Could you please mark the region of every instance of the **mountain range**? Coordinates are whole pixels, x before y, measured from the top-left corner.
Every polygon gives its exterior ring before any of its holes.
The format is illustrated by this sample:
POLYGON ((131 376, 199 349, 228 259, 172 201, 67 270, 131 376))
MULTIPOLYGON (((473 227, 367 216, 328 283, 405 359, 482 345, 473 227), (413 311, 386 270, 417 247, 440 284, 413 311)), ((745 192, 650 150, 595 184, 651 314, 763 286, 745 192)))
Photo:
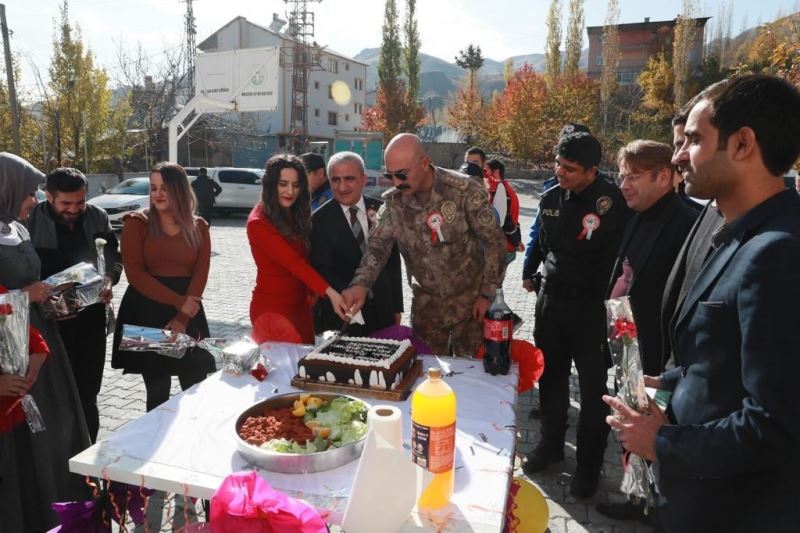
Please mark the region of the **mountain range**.
MULTIPOLYGON (((420 96, 427 108, 442 108, 446 103, 449 95, 457 91, 467 72, 455 63, 428 54, 420 53, 420 96)), ((513 60, 514 68, 518 69, 527 63, 540 73, 545 69, 545 56, 541 52, 515 56, 499 61, 487 57, 478 73, 478 82, 482 95, 489 97, 496 90, 501 91, 505 85, 503 76, 504 66, 509 59, 513 60)), ((365 48, 353 58, 367 64, 367 105, 373 105, 376 97, 377 77, 377 66, 381 48, 365 48)), ((581 56, 580 67, 586 69, 588 50, 584 50, 581 56)))

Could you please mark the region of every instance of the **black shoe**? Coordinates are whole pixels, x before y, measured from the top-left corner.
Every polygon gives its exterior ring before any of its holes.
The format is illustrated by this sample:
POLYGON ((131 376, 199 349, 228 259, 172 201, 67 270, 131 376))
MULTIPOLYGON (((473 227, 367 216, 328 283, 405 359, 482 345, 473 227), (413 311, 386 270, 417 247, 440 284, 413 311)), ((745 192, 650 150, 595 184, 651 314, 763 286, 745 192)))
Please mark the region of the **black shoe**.
POLYGON ((602 515, 615 520, 626 521, 637 520, 643 523, 648 523, 648 516, 644 514, 644 506, 643 502, 638 503, 634 503, 630 501, 619 503, 597 503, 596 510, 602 515))
POLYGON ((539 444, 536 448, 527 455, 522 467, 524 473, 529 476, 542 471, 555 462, 564 460, 563 444, 560 448, 549 447, 539 444))
POLYGON ((570 488, 570 493, 574 498, 584 500, 592 497, 595 493, 598 487, 600 475, 600 467, 587 467, 579 464, 573 476, 570 488))

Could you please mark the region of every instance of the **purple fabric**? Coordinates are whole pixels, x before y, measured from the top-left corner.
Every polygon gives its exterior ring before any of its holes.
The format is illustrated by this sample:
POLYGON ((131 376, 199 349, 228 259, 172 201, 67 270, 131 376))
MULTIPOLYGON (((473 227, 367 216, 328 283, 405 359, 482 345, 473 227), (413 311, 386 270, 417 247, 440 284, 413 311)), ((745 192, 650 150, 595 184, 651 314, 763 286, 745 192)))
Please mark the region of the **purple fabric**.
POLYGON ((375 332, 370 335, 371 338, 387 339, 400 341, 408 339, 419 355, 432 353, 432 352, 429 346, 413 333, 412 327, 399 325, 394 325, 375 332))
POLYGON ((113 516, 115 521, 119 522, 121 517, 117 516, 116 505, 123 514, 129 515, 134 523, 139 524, 144 522, 144 514, 145 498, 153 494, 153 490, 138 487, 124 483, 109 483, 107 489, 102 491, 98 497, 93 500, 80 502, 63 502, 50 504, 61 520, 61 525, 51 529, 49 533, 77 533, 89 531, 100 533, 108 533, 112 532, 110 522, 102 524, 102 510, 106 508, 107 516, 113 516))

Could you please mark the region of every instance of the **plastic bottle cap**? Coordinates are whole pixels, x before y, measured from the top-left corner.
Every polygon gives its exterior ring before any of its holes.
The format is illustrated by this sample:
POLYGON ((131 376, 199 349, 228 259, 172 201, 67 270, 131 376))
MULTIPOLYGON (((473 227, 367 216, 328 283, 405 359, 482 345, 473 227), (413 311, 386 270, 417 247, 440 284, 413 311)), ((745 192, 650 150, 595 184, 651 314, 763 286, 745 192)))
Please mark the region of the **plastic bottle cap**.
POLYGON ((442 372, 441 368, 437 367, 432 367, 428 369, 428 377, 431 378, 441 378, 442 376, 442 372))

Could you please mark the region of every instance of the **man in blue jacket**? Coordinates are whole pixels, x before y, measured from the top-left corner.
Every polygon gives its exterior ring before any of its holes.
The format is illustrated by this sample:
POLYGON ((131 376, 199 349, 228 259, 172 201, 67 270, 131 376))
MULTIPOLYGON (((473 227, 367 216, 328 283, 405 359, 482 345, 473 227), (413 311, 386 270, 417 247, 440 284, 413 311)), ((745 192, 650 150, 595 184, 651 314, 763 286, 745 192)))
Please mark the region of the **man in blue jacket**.
POLYGON ((800 196, 784 187, 781 177, 800 155, 800 122, 786 118, 800 116, 800 91, 785 80, 764 75, 754 75, 731 79, 729 83, 709 89, 690 112, 685 129, 686 141, 680 151, 689 153, 683 173, 690 196, 715 200, 726 222, 712 237, 713 248, 669 328, 677 367, 647 381, 673 393, 665 415, 652 403, 648 414, 637 414, 613 397, 603 397, 615 412, 606 419, 625 448, 655 463, 659 472, 659 488, 666 501, 659 515, 665 530, 672 532, 733 531, 795 532, 800 522, 800 404, 793 389, 800 371, 800 335, 796 332, 800 317, 800 284, 796 283, 800 260, 800 196))

